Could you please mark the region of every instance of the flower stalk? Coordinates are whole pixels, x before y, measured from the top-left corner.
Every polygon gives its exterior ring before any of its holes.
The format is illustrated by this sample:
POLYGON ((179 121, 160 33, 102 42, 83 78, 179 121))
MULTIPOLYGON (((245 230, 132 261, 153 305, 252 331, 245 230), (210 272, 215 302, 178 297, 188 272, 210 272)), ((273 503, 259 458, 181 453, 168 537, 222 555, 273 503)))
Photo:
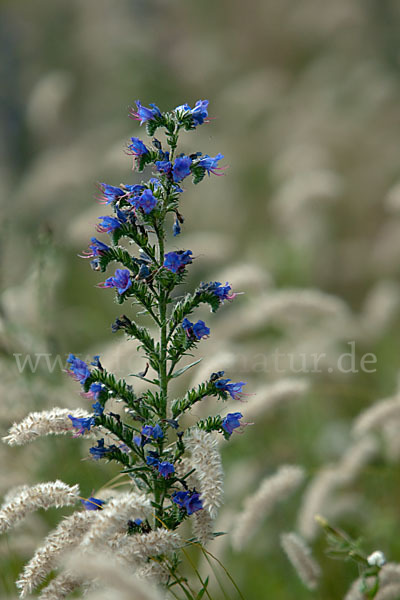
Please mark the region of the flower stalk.
POLYGON ((179 206, 185 180, 191 177, 195 186, 212 174, 219 175, 221 154, 211 157, 199 151, 186 155, 178 152, 180 134, 208 122, 208 101, 199 100, 193 108, 186 104, 163 114, 157 106, 145 107, 138 101, 129 116, 145 125, 151 143, 132 136, 126 150, 133 159, 133 169, 141 173, 146 169, 152 169, 152 177, 139 183, 112 185, 101 182, 99 201, 112 209, 112 214, 99 217, 98 232, 109 236, 107 241, 92 237, 89 249, 80 256, 91 259, 91 268, 104 273, 115 262, 118 269, 97 287, 114 290, 117 304, 129 303, 138 313, 118 316, 112 326, 113 333, 123 332, 128 338, 136 340, 145 363, 144 371, 130 374, 149 384, 149 388, 138 395, 135 386, 109 372, 96 355, 90 364, 71 354, 67 361, 67 372, 82 386, 82 395, 91 405, 93 412, 56 410, 44 414, 36 413, 22 426, 15 426, 6 440, 12 441, 21 429, 20 439, 31 440, 30 423, 42 423, 42 434, 72 432, 74 437, 97 436, 96 444, 88 450, 92 460, 116 461, 132 484, 132 491, 115 498, 99 498, 92 496, 82 501, 85 510, 98 511, 99 517, 87 532, 80 546, 85 550, 98 543, 100 533, 111 551, 126 561, 132 551, 132 567, 139 572, 153 572, 149 561, 156 561, 167 574, 166 587, 177 597, 177 588, 190 600, 198 600, 204 595, 210 599, 207 581, 194 569, 202 588, 195 593, 187 580, 178 574, 179 554, 185 552, 177 530, 183 522, 200 511, 206 511, 212 537, 212 527, 222 496, 222 472, 219 452, 213 436, 220 434, 229 440, 234 431, 244 426, 240 421, 241 413, 218 414, 198 423, 186 418, 194 405, 210 395, 221 401, 240 398, 244 382, 233 383, 223 377, 225 372, 210 373, 209 379, 179 398, 171 398, 168 387, 171 380, 180 376, 198 362, 178 366, 212 331, 203 320, 192 321, 188 318, 202 305, 208 305, 213 313, 236 296, 228 283, 201 282, 194 291, 178 295, 177 290, 184 284, 187 270, 194 260, 192 250, 168 250, 168 224, 172 216, 174 238, 180 234, 184 219, 179 206), (154 330, 136 322, 136 316, 146 314, 152 321, 159 336, 153 337, 154 330), (124 417, 110 410, 110 400, 122 403, 125 409, 124 417), (154 136, 158 128, 164 132, 166 147, 154 136), (132 252, 120 243, 125 240, 134 248, 132 252))

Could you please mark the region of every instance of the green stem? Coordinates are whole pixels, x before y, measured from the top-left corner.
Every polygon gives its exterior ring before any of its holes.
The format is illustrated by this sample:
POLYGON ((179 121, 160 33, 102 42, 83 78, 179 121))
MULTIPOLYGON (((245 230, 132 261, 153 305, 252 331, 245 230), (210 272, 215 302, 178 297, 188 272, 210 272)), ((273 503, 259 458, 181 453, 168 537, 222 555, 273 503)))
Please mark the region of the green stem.
POLYGON ((203 588, 205 591, 205 593, 209 600, 213 600, 209 593, 208 588, 207 590, 207 585, 203 579, 202 578, 199 571, 188 553, 188 551, 187 553, 183 547, 182 551, 188 561, 192 567, 203 588))
MULTIPOLYGON (((167 416, 167 399, 168 389, 167 366, 167 323, 166 316, 167 312, 168 294, 160 284, 159 289, 159 310, 160 332, 160 343, 159 366, 160 395, 161 401, 160 411, 161 413, 161 418, 165 419, 167 416)), ((161 261, 164 255, 164 230, 162 229, 158 233, 160 260, 161 261)))
POLYGON ((219 587, 225 599, 226 600, 230 600, 225 589, 217 571, 207 555, 202 548, 202 552, 213 573, 219 587))
POLYGON ((181 588, 185 595, 188 600, 195 600, 195 597, 192 591, 188 585, 187 584, 188 589, 187 590, 183 583, 183 579, 178 576, 180 575, 176 573, 175 569, 174 569, 169 565, 167 561, 166 560, 166 564, 168 571, 169 569, 170 574, 174 580, 174 584, 178 585, 181 588))
POLYGON ((237 592, 238 593, 241 600, 245 600, 245 599, 243 595, 238 586, 229 572, 219 559, 199 544, 196 545, 199 545, 203 553, 206 554, 215 560, 223 570, 237 592))
MULTIPOLYGON (((169 295, 169 291, 160 283, 158 287, 158 319, 156 321, 159 326, 160 333, 159 358, 159 367, 158 371, 159 377, 160 402, 159 411, 159 416, 163 419, 167 418, 168 385, 169 377, 167 371, 167 352, 168 348, 167 325, 167 310, 169 295)), ((165 488, 162 489, 156 475, 153 480, 154 502, 160 506, 156 509, 155 520, 155 528, 162 527, 163 511, 163 505, 165 497, 165 488)), ((164 220, 166 213, 165 205, 162 219, 154 227, 158 242, 159 257, 159 264, 161 269, 164 262, 165 242, 164 220)), ((170 159, 172 162, 177 143, 178 131, 170 144, 171 150, 170 159)), ((163 448, 163 440, 160 440, 159 452, 162 456, 163 448)), ((169 189, 166 195, 168 200, 169 189)))
MULTIPOLYGON (((158 372, 159 378, 160 402, 159 411, 159 416, 163 419, 167 418, 168 377, 167 374, 167 321, 166 317, 167 313, 168 296, 169 292, 165 290, 160 283, 158 290, 159 320, 160 335, 159 358, 159 368, 158 372)), ((159 482, 156 475, 154 478, 154 500, 160 507, 156 509, 155 522, 155 528, 162 527, 161 523, 163 515, 163 505, 165 494, 160 488, 159 482)), ((163 263, 164 251, 164 232, 163 225, 156 228, 159 248, 159 259, 161 265, 163 263)), ((159 446, 159 451, 161 456, 163 449, 163 440, 161 440, 159 446)))

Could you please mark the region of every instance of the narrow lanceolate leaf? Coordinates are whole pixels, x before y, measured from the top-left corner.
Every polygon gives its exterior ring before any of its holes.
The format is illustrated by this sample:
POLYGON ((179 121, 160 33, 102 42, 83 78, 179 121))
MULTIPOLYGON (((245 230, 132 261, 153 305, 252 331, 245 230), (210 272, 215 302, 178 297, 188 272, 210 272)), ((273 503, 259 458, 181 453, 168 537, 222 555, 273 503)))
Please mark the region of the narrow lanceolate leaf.
POLYGON ((150 334, 148 329, 137 325, 134 321, 131 321, 130 325, 125 328, 125 332, 130 336, 135 338, 140 341, 142 346, 145 350, 151 354, 156 354, 156 343, 150 334))
POLYGON ((171 376, 171 378, 176 378, 178 377, 197 364, 202 361, 202 358, 199 359, 181 368, 174 372, 171 376))
POLYGON ((109 250, 101 254, 98 261, 100 268, 102 272, 106 271, 108 265, 112 262, 118 262, 135 273, 136 274, 138 273, 139 269, 138 265, 130 254, 125 250, 119 246, 110 247, 109 250))
POLYGON ((114 245, 117 245, 122 237, 125 237, 134 241, 146 254, 148 256, 153 260, 155 260, 155 247, 149 243, 149 239, 148 234, 145 228, 134 224, 129 223, 125 223, 118 228, 112 233, 112 241, 114 245))
POLYGON ((122 304, 127 298, 133 297, 143 306, 150 312, 152 311, 154 304, 154 299, 152 295, 149 291, 148 285, 144 282, 132 281, 130 286, 127 291, 122 294, 116 294, 116 300, 118 304, 122 304))
POLYGON ((207 589, 209 581, 209 576, 207 576, 206 581, 205 579, 203 587, 197 595, 196 600, 201 600, 203 597, 207 589))
POLYGON ((175 400, 172 405, 172 413, 174 419, 183 413, 188 410, 196 403, 200 401, 204 398, 210 395, 217 395, 217 391, 214 385, 210 382, 200 384, 197 388, 193 388, 188 391, 184 398, 175 400))
MULTIPOLYGON (((213 417, 211 416, 206 419, 197 422, 197 426, 198 428, 207 432, 217 431, 221 431, 222 433, 227 434, 222 427, 223 418, 219 415, 213 417)), ((229 433, 227 438, 229 440, 229 433)))

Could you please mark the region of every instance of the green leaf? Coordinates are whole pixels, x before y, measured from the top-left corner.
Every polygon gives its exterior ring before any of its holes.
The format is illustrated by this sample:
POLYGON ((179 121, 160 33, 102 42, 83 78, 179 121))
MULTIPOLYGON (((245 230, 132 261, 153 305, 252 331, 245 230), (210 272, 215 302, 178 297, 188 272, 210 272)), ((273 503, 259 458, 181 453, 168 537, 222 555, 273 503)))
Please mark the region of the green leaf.
MULTIPOLYGON (((222 427, 222 423, 223 419, 219 414, 215 416, 210 416, 203 420, 197 422, 197 427, 207 432, 220 431, 226 434, 222 427)), ((225 439, 229 439, 229 436, 225 439)))
POLYGON ((173 418, 175 419, 186 411, 190 409, 193 405, 207 396, 212 395, 219 395, 217 390, 212 382, 201 383, 197 388, 190 389, 183 398, 175 400, 171 407, 173 418))
POLYGON ((99 264, 102 272, 105 271, 109 263, 114 261, 119 262, 124 266, 132 271, 137 275, 139 268, 134 259, 127 251, 119 246, 114 246, 107 251, 101 254, 99 258, 99 264))
POLYGON ((181 368, 171 375, 171 378, 175 378, 180 376, 181 375, 189 369, 197 364, 203 360, 202 358, 199 359, 181 368))
POLYGON ((151 380, 145 377, 143 377, 138 374, 131 373, 129 376, 132 376, 144 381, 153 385, 159 385, 159 380, 157 379, 151 380))
POLYGON ((208 575, 206 579, 204 582, 203 587, 200 591, 196 597, 196 600, 201 600, 201 599, 204 595, 207 589, 209 581, 209 577, 208 575))

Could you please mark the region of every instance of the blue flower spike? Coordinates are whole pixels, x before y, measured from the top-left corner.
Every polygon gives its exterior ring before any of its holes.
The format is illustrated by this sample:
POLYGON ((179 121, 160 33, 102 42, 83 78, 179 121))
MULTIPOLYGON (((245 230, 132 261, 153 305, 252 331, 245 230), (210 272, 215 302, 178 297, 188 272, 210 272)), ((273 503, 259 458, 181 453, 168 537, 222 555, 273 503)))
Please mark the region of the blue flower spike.
MULTIPOLYGON (((207 175, 223 175, 222 154, 208 155, 197 149, 187 150, 190 139, 197 127, 209 122, 208 101, 200 99, 192 106, 186 103, 162 113, 156 104, 143 105, 139 99, 128 114, 148 137, 128 137, 126 152, 132 159, 137 172, 149 175, 141 180, 135 172, 131 181, 117 185, 98 183, 97 201, 108 207, 109 214, 98 217, 96 230, 105 236, 91 237, 88 247, 80 256, 89 258, 92 269, 105 273, 97 287, 113 289, 114 303, 128 307, 115 318, 111 330, 132 339, 143 363, 130 374, 134 379, 119 378, 100 362, 100 356, 86 362, 72 354, 68 355, 66 370, 81 386, 80 392, 92 409, 91 413, 71 410, 61 432, 92 439, 87 454, 91 461, 117 463, 146 500, 147 507, 135 509, 136 500, 122 499, 121 505, 115 504, 122 540, 134 535, 146 542, 148 536, 165 527, 172 533, 185 520, 205 508, 210 513, 219 505, 219 499, 206 503, 207 491, 220 489, 220 470, 211 466, 217 462, 197 461, 196 438, 214 453, 210 434, 214 433, 228 440, 246 427, 241 411, 229 412, 225 415, 207 416, 196 410, 198 403, 208 396, 221 400, 241 400, 245 383, 226 378, 223 371, 212 373, 209 378, 176 398, 172 395, 173 381, 199 362, 186 359, 197 345, 211 335, 211 329, 203 320, 194 318, 207 305, 213 313, 238 295, 228 282, 213 281, 202 283, 193 290, 179 290, 187 277, 194 258, 192 250, 178 249, 173 239, 180 234, 184 221, 182 201, 186 186, 200 184, 207 175), (207 485, 203 473, 207 462, 211 476, 207 485), (201 494, 190 482, 201 481, 201 494), (124 409, 114 413, 117 405, 124 409), (183 145, 182 136, 188 137, 183 145)), ((92 491, 92 496, 81 499, 84 510, 105 510, 105 517, 113 505, 109 506, 92 491)), ((154 555, 161 564, 167 559, 163 552, 154 550, 154 555)), ((175 570, 171 570, 169 583, 174 584, 175 570)), ((205 586, 196 597, 207 592, 205 586)))

